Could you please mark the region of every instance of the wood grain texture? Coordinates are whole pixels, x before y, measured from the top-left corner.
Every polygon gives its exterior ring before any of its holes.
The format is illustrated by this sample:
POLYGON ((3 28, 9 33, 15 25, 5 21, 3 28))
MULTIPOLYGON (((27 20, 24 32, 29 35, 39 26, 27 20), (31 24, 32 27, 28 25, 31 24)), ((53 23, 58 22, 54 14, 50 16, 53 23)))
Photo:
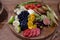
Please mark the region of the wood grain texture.
MULTIPOLYGON (((0 40, 23 40, 17 37, 13 34, 7 24, 1 24, 3 25, 2 28, 0 29, 0 40)), ((24 1, 27 1, 27 0, 1 0, 1 1, 5 9, 6 9, 7 12, 10 14, 13 14, 13 11, 16 4, 24 2, 24 1)), ((57 4, 58 4, 58 2, 60 2, 60 0, 43 0, 44 3, 48 4, 49 6, 51 6, 52 9, 54 9, 56 13, 60 17, 59 13, 58 13, 57 4)), ((60 40, 60 25, 57 27, 58 34, 57 37, 54 39, 53 40, 60 40)), ((51 37, 48 38, 43 40, 50 40, 51 37)), ((40 0, 37 0, 37 1, 40 1, 40 0)), ((4 22, 7 23, 7 21, 4 22)), ((8 20, 9 18, 7 19, 8 20)), ((9 16, 9 17, 11 17, 9 16)), ((41 0, 42 1, 42 0, 41 0)), ((60 24, 60 23, 59 23, 60 24)), ((1 25, 0 26, 1 26, 1 25)))

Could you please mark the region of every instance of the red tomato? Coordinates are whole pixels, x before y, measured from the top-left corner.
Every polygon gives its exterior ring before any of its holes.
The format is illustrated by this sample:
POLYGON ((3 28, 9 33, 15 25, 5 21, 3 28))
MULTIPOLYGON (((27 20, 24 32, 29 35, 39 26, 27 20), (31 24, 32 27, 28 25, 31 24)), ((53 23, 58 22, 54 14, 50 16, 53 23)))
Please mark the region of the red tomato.
POLYGON ((36 7, 35 4, 28 4, 24 6, 26 7, 24 8, 29 9, 34 9, 36 7))
POLYGON ((30 5, 29 6, 28 4, 24 6, 26 7, 24 8, 29 9, 30 5))
POLYGON ((35 6, 35 9, 37 9, 39 8, 35 6))
POLYGON ((33 9, 35 8, 35 4, 30 4, 30 8, 33 9))
POLYGON ((39 4, 35 5, 39 8, 42 6, 39 4))

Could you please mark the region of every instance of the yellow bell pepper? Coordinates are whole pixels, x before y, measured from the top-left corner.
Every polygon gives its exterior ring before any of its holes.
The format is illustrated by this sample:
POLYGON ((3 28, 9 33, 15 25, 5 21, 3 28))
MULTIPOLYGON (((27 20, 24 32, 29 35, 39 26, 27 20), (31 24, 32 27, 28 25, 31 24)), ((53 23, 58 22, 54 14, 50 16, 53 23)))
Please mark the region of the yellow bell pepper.
POLYGON ((28 21, 27 25, 28 23, 28 28, 31 29, 36 28, 38 26, 35 24, 33 24, 34 19, 35 21, 35 16, 36 15, 32 14, 30 15, 29 16, 28 21))

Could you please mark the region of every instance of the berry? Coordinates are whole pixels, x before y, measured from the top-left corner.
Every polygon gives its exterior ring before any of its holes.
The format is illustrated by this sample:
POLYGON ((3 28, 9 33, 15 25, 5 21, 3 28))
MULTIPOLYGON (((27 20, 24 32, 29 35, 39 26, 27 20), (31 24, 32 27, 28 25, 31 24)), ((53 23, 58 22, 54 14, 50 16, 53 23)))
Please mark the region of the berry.
POLYGON ((29 15, 28 11, 22 11, 21 14, 18 15, 19 21, 21 25, 21 30, 24 30, 28 28, 27 25, 28 19, 28 15, 29 15))
POLYGON ((29 14, 27 11, 22 11, 21 14, 18 15, 18 18, 21 20, 27 19, 27 18, 29 14))

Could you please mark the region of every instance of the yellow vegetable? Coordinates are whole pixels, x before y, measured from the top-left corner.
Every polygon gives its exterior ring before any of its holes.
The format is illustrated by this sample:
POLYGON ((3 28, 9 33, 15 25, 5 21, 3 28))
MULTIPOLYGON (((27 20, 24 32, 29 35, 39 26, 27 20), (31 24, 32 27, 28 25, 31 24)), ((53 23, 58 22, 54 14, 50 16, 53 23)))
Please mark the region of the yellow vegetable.
POLYGON ((37 27, 37 26, 38 25, 34 24, 33 23, 35 19, 35 15, 34 14, 30 14, 28 19, 28 23, 26 24, 28 24, 28 28, 31 29, 33 29, 37 27))

